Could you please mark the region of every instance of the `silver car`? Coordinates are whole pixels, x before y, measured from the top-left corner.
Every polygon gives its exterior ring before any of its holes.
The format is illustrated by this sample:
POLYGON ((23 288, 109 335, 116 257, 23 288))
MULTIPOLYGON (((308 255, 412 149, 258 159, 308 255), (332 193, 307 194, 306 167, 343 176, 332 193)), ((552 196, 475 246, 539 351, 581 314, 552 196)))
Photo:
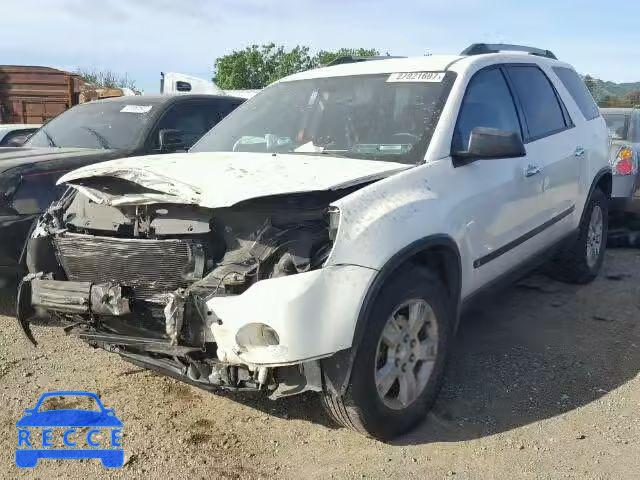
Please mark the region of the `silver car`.
POLYGON ((640 108, 602 108, 601 112, 607 124, 611 141, 610 158, 613 174, 612 202, 610 208, 612 212, 627 212, 640 213, 640 178, 638 166, 640 161, 640 108))

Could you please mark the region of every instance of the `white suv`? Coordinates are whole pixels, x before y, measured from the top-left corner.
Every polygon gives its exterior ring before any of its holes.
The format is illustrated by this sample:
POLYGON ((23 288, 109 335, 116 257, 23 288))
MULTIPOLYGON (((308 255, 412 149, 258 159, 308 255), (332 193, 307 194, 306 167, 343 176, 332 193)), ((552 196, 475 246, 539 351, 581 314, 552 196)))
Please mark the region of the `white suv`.
POLYGON ((523 272, 553 254, 553 268, 559 277, 576 284, 592 281, 603 262, 611 184, 606 126, 577 72, 547 51, 524 47, 479 44, 459 55, 365 61, 343 59, 337 65, 293 75, 266 88, 210 131, 189 153, 125 159, 84 167, 61 178, 71 187, 40 221, 27 248, 26 260, 30 273, 19 288, 18 319, 31 340, 28 319, 43 311, 75 323, 71 330, 81 338, 136 363, 205 388, 259 389, 274 398, 310 390, 322 392, 329 412, 344 425, 382 440, 400 434, 424 417, 437 395, 462 307, 484 288, 523 272))

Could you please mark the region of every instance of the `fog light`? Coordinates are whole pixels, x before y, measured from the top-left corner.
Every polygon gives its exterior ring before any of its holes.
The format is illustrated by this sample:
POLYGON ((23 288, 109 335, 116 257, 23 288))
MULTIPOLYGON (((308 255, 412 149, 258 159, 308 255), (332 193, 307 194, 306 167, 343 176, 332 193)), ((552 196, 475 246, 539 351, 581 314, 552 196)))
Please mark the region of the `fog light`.
POLYGON ((329 233, 329 238, 332 242, 336 239, 340 222, 340 210, 334 206, 330 206, 328 210, 329 224, 328 235, 329 233))
POLYGON ((244 326, 236 333, 236 343, 242 347, 279 345, 280 342, 279 337, 275 330, 267 325, 259 323, 252 323, 244 326))

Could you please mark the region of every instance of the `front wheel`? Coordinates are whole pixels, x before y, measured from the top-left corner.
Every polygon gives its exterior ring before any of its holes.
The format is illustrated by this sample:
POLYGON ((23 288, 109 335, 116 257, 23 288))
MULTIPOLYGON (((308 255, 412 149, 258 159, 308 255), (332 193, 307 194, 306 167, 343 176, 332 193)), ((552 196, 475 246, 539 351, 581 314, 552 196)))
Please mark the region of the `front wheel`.
POLYGON ((446 289, 439 278, 428 270, 413 266, 396 274, 382 289, 371 310, 365 333, 355 358, 348 388, 344 396, 335 396, 328 392, 324 393, 324 405, 332 417, 344 426, 381 440, 389 439, 410 429, 425 417, 434 402, 442 384, 444 369, 449 349, 453 322, 453 310, 446 289))
POLYGON ((552 266, 552 273, 561 281, 578 284, 585 284, 594 280, 598 274, 602 265, 605 253, 608 227, 608 200, 605 194, 599 189, 595 189, 585 209, 576 240, 570 245, 564 248, 554 260, 552 266))

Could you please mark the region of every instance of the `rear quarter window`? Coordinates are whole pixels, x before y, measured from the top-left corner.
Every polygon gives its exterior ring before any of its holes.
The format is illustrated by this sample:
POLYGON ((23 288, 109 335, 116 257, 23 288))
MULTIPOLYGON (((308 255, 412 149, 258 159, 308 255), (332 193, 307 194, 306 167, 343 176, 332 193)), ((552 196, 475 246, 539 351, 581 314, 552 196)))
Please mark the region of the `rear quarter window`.
POLYGON ((599 109, 585 83, 575 71, 569 68, 563 67, 553 67, 553 70, 566 88, 578 106, 585 119, 591 120, 600 116, 599 109))

